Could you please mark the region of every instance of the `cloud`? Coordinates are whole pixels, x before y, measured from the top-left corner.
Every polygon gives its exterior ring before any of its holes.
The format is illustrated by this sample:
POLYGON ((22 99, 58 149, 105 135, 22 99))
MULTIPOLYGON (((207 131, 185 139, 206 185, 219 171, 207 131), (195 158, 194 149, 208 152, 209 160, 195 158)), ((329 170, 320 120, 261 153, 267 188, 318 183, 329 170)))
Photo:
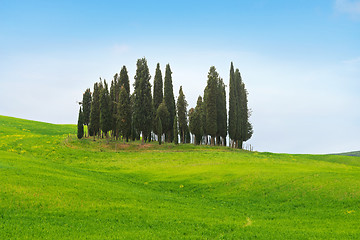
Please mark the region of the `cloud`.
POLYGON ((360 2, 359 0, 353 1, 355 0, 335 0, 335 8, 337 12, 345 14, 349 14, 352 17, 360 17, 360 2))
POLYGON ((118 45, 120 44, 116 44, 113 46, 113 50, 115 54, 121 55, 128 52, 130 49, 131 48, 127 45, 123 44, 118 45))

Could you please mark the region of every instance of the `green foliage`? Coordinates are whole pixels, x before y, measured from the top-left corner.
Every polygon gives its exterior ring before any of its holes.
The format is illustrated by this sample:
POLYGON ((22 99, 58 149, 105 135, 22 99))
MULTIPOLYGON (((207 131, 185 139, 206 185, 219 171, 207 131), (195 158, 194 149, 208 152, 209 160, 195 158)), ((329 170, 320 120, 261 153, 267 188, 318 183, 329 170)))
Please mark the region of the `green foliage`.
POLYGON ((230 139, 235 140, 236 140, 237 119, 237 98, 236 91, 235 76, 233 64, 231 61, 230 71, 229 86, 229 117, 228 130, 230 139))
POLYGON ((180 86, 178 99, 177 100, 177 109, 178 121, 180 133, 180 141, 183 143, 185 143, 185 137, 186 129, 188 128, 187 121, 187 108, 188 104, 185 98, 185 96, 182 89, 182 86, 180 86))
POLYGON ((117 138, 119 133, 118 124, 119 126, 118 119, 118 109, 119 97, 119 93, 120 89, 118 87, 118 75, 117 72, 114 76, 113 80, 111 81, 110 94, 110 101, 109 103, 110 107, 111 123, 111 127, 112 133, 114 138, 117 138))
POLYGON ((135 77, 134 90, 134 121, 135 127, 138 131, 142 133, 143 138, 146 142, 147 137, 151 132, 152 128, 153 110, 152 102, 151 89, 150 78, 151 78, 147 64, 146 58, 141 58, 143 59, 138 59, 137 64, 137 68, 135 77))
POLYGON ((153 93, 153 103, 154 109, 158 109, 159 105, 163 102, 163 85, 162 74, 160 69, 160 65, 158 62, 154 78, 153 93))
POLYGON ((121 89, 121 87, 124 87, 129 95, 130 95, 130 86, 128 74, 126 67, 127 66, 123 66, 120 72, 119 76, 118 85, 119 85, 118 89, 121 89))
POLYGON ((84 125, 88 125, 87 126, 90 124, 90 120, 91 104, 92 98, 90 89, 88 88, 83 95, 82 105, 84 118, 84 125))
MULTIPOLYGON (((226 100, 226 96, 225 85, 222 78, 218 78, 217 89, 217 99, 216 103, 217 113, 217 135, 219 139, 222 138, 223 145, 226 146, 227 126, 227 119, 226 100)), ((218 141, 217 144, 220 145, 220 141, 218 141)))
POLYGON ((211 144, 214 145, 214 139, 216 135, 217 131, 217 102, 216 104, 217 98, 217 87, 218 77, 219 77, 214 66, 212 66, 209 71, 207 84, 204 95, 205 102, 206 116, 206 133, 211 136, 211 144))
POLYGON ((111 101, 110 96, 108 90, 108 86, 105 80, 104 81, 104 86, 101 91, 100 100, 100 126, 101 130, 105 133, 106 137, 108 137, 108 133, 112 128, 112 122, 111 107, 110 103, 111 101))
POLYGON ((157 123, 157 129, 156 127, 157 131, 159 145, 161 145, 162 141, 162 131, 163 133, 162 126, 162 122, 160 117, 156 117, 157 121, 158 125, 157 123))
MULTIPOLYGON (((156 117, 157 119, 161 119, 162 126, 161 129, 157 129, 157 133, 158 137, 165 133, 166 129, 168 129, 168 128, 170 124, 170 116, 169 111, 168 111, 164 101, 159 105, 159 106, 156 112, 156 117)), ((158 123, 158 120, 157 121, 158 123)))
POLYGON ((78 139, 79 139, 83 138, 84 134, 84 118, 83 113, 81 108, 80 106, 78 119, 77 130, 77 135, 78 139))
POLYGON ((176 145, 179 143, 178 134, 179 136, 178 127, 178 120, 176 115, 175 115, 173 127, 174 129, 174 140, 173 140, 176 145))
POLYGON ((172 74, 169 63, 166 66, 164 84, 164 97, 165 103, 170 115, 169 119, 170 123, 170 124, 166 130, 165 129, 166 134, 166 138, 169 143, 173 140, 173 124, 176 112, 175 106, 175 102, 173 90, 172 76, 170 75, 172 74))
POLYGON ((91 106, 90 119, 89 134, 95 136, 99 134, 100 132, 100 94, 102 86, 100 83, 95 83, 94 86, 92 102, 91 106))
POLYGON ((119 96, 118 111, 118 128, 123 138, 127 138, 126 139, 127 142, 131 135, 131 108, 129 95, 124 86, 122 86, 120 92, 119 96))
POLYGON ((233 65, 231 62, 230 73, 230 79, 229 86, 230 84, 229 97, 229 135, 233 142, 233 147, 237 146, 238 148, 242 148, 243 141, 250 139, 253 133, 253 128, 250 122, 249 123, 250 112, 248 108, 247 91, 241 77, 239 69, 234 70, 233 65))
POLYGON ((244 112, 243 114, 244 108, 243 98, 242 83, 243 85, 242 80, 239 69, 235 69, 235 84, 236 90, 235 88, 236 94, 236 132, 235 139, 238 143, 238 148, 242 149, 243 138, 243 134, 242 136, 244 123, 243 124, 244 116, 244 112))
POLYGON ((195 109, 190 109, 189 114, 189 129, 191 133, 195 135, 195 139, 194 144, 200 144, 204 132, 203 131, 203 121, 202 116, 203 118, 202 106, 203 104, 201 96, 199 96, 197 102, 195 109))
POLYGON ((154 143, 142 145, 138 142, 120 144, 110 141, 108 145, 105 140, 94 141, 90 139, 76 140, 76 125, 55 125, 0 116, 0 239, 279 239, 360 239, 359 219, 360 209, 360 162, 358 157, 326 155, 298 155, 251 152, 221 147, 165 144, 161 145, 154 143))

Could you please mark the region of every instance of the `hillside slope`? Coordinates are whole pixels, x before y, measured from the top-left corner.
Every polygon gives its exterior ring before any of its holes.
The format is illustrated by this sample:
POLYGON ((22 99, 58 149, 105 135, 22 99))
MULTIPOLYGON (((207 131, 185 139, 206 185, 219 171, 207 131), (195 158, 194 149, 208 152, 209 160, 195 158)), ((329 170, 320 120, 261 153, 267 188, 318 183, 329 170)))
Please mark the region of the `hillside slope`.
POLYGON ((248 152, 220 147, 166 144, 159 147, 156 143, 143 146, 137 143, 125 144, 88 139, 78 141, 75 136, 76 126, 48 124, 0 116, 0 239, 360 239, 359 217, 360 209, 360 158, 343 156, 296 155, 248 152))

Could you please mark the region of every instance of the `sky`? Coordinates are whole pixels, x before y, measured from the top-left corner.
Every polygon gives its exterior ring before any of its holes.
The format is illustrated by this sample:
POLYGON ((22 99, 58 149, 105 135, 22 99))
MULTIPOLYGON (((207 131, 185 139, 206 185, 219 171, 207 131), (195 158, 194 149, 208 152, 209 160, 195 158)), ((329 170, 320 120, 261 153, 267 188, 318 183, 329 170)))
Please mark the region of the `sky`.
POLYGON ((68 1, 32 1, 0 0, 0 115, 9 116, 60 124, 76 124, 82 93, 102 77, 109 82, 124 64, 128 68, 131 85, 134 81, 137 59, 146 57, 151 75, 155 74, 156 63, 160 64, 164 76, 166 63, 171 65, 175 97, 181 85, 190 108, 195 107, 198 96, 203 94, 209 68, 214 65, 228 86, 230 63, 239 69, 248 92, 249 107, 252 111, 251 121, 254 129, 254 136, 245 144, 253 146, 254 150, 284 153, 307 153, 320 154, 360 150, 360 0, 304 0, 288 1, 284 0, 192 1, 68 1))

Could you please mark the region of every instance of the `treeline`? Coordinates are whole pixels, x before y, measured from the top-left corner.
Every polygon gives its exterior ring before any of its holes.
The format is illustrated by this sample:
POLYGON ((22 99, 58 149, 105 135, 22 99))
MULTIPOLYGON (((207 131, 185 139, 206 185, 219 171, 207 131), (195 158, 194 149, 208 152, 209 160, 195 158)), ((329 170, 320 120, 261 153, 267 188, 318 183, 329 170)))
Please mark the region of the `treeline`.
POLYGON ((134 92, 130 95, 130 84, 126 66, 122 67, 120 74, 116 73, 109 87, 106 81, 101 79, 94 84, 93 92, 87 88, 84 94, 79 112, 78 125, 78 138, 89 137, 106 138, 121 139, 125 141, 142 139, 142 143, 157 140, 160 144, 164 141, 177 143, 191 143, 193 138, 194 144, 227 145, 227 134, 229 133, 231 147, 242 148, 243 142, 251 138, 253 131, 249 118, 250 114, 247 104, 247 92, 238 69, 234 71, 233 62, 230 67, 229 96, 229 111, 227 115, 226 98, 226 86, 213 65, 209 70, 207 83, 203 96, 199 96, 195 107, 187 111, 188 105, 181 85, 176 103, 173 91, 172 74, 170 64, 166 64, 164 82, 159 62, 157 66, 152 87, 150 82, 151 78, 146 58, 138 59, 134 85, 134 92), (84 133, 84 125, 87 126, 88 131, 84 133))

